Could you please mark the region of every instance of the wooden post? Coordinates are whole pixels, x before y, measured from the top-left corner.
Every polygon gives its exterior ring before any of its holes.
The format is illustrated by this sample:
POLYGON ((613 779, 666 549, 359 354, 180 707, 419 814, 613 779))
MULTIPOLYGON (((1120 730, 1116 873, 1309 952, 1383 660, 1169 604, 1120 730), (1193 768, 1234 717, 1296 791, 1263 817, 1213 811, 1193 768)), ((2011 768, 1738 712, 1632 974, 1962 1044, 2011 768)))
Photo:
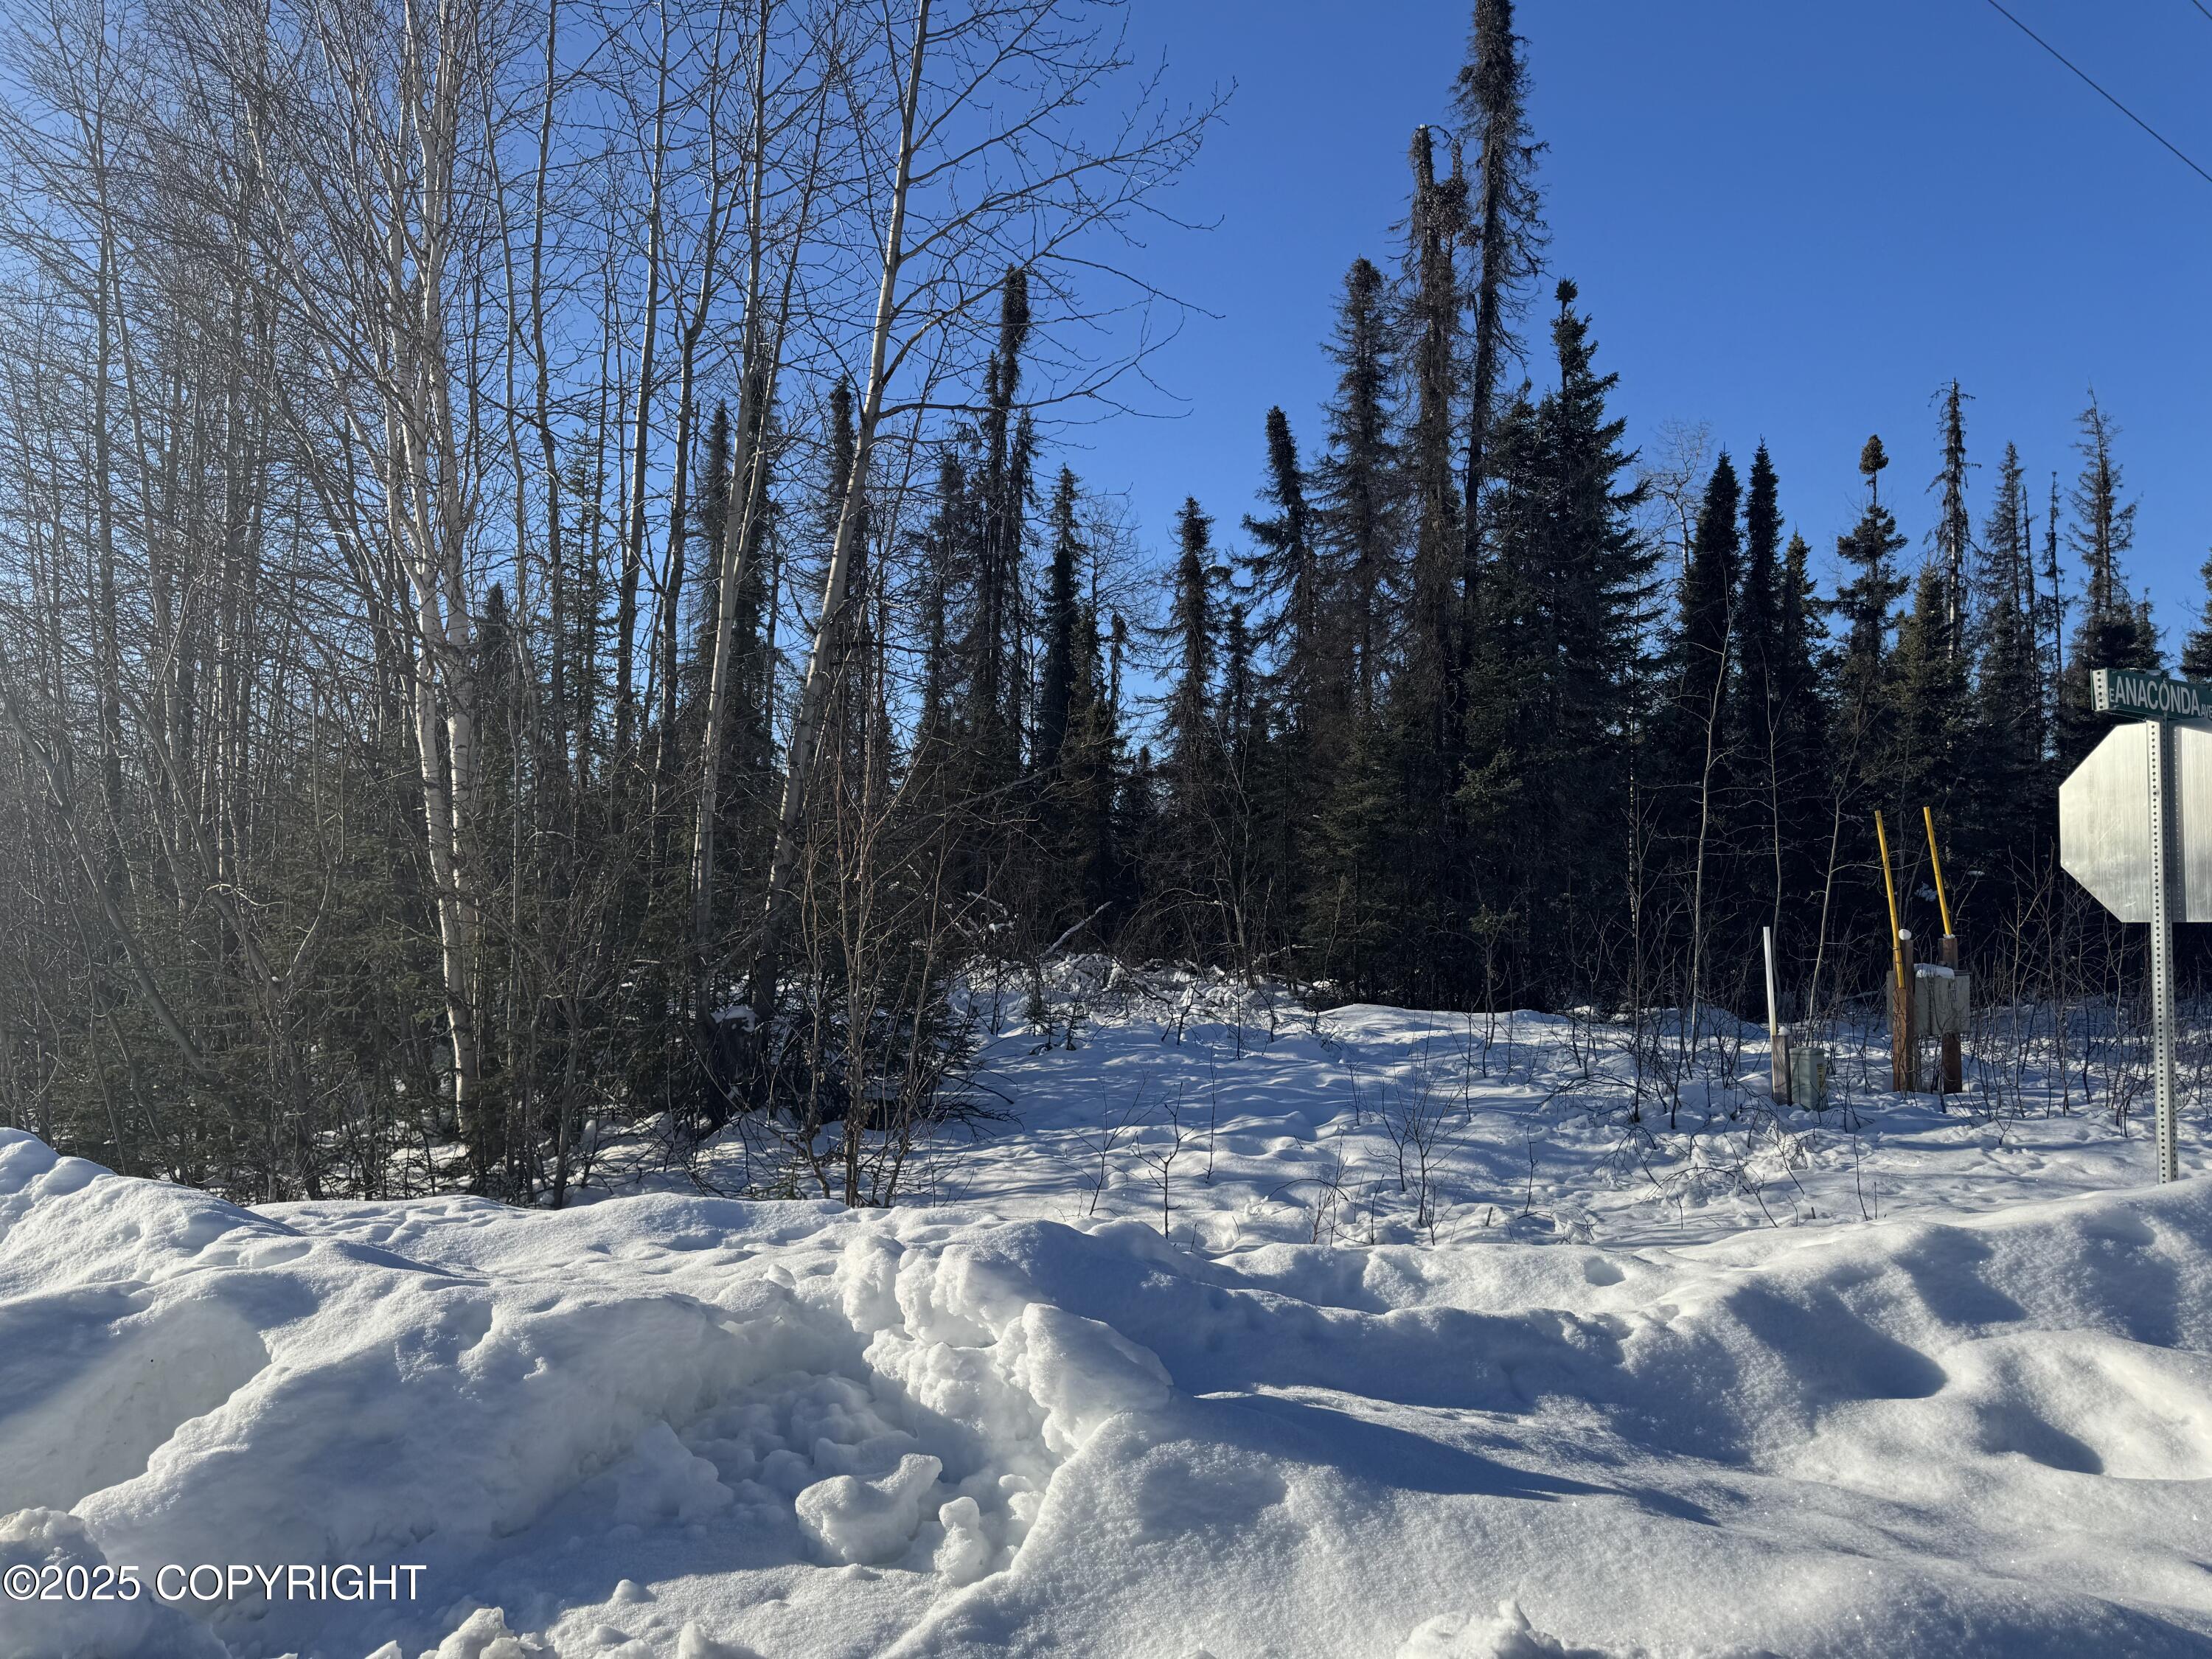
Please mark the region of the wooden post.
POLYGON ((1911 1092, 1915 1078, 1912 1022, 1913 1006, 1913 981, 1910 933, 1900 927, 1884 821, 1879 810, 1875 815, 1893 936, 1893 977, 1891 1012, 1893 1029, 1893 1092, 1911 1092))
MULTIPOLYGON (((1923 817, 1944 933, 1940 945, 1942 963, 1955 971, 1960 965, 1960 946, 1948 908, 1931 810, 1923 805, 1923 817)), ((1948 1030, 1942 1035, 1941 1074, 1937 1084, 1940 1094, 1960 1093, 1964 1087, 1960 1034, 1948 1030)))
POLYGON ((1916 976, 1912 936, 1909 930, 1901 930, 1897 937, 1897 976, 1892 996, 1893 1054, 1893 1091, 1899 1093, 1913 1093, 1917 1085, 1914 996, 1916 976))
MULTIPOLYGON (((1947 1030, 1942 1035, 1941 1090, 1944 1094, 1958 1093, 1963 1091, 1963 1066, 1960 1034, 1954 1030, 1947 1030)), ((1960 964, 1960 945, 1956 935, 1948 932, 1941 942, 1941 959, 1943 964, 1956 970, 1960 964)))

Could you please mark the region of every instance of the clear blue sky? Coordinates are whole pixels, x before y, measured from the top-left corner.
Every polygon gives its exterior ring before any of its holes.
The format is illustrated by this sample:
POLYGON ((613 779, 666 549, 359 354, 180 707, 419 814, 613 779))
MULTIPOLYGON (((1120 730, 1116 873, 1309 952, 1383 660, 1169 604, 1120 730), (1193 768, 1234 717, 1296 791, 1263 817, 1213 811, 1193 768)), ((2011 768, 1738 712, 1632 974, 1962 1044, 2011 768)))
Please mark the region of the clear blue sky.
MULTIPOLYGON (((1980 0, 1522 0, 1554 271, 1577 280, 1637 442, 1669 418, 1705 422, 1741 459, 1764 437, 1780 471, 1785 513, 1826 566, 1861 498, 1854 462, 1867 434, 1880 431, 1893 459, 1883 485, 1917 555, 1932 518, 1937 387, 1955 374, 1967 391, 1978 529, 2003 442, 2017 441, 2039 489, 2054 466, 2072 481, 2074 422, 2092 386, 2119 423, 2128 489, 2142 503, 2130 577, 2152 597, 2172 651, 2195 617, 2212 518, 2212 189, 1980 0)), ((1152 239, 1143 272, 1205 311, 1155 362, 1155 374, 1188 404, 1181 419, 1112 422, 1076 435, 1072 465, 1098 486, 1131 490, 1149 542, 1164 547, 1176 504, 1194 493, 1228 532, 1254 504, 1266 407, 1281 402, 1304 447, 1316 446, 1331 374, 1321 353, 1345 266, 1362 252, 1395 269, 1412 127, 1444 119, 1472 10, 1462 0, 1129 0, 1139 56, 1167 55, 1171 83, 1188 93, 1235 82, 1228 113, 1173 205, 1218 229, 1152 239)), ((2006 0, 2009 8, 2207 168, 2212 168, 2212 22, 2188 0, 2006 0)))

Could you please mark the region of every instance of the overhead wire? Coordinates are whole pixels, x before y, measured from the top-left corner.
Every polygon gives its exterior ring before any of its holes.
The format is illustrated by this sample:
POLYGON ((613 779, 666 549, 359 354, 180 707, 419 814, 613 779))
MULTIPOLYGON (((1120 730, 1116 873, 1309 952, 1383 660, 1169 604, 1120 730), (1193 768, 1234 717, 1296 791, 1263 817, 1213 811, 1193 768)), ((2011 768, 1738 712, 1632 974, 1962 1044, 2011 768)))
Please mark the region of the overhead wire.
MULTIPOLYGON (((2002 4, 1999 0, 1987 2, 2005 18, 2200 177, 2212 185, 2212 173, 2198 163, 2168 139, 2002 4)), ((2201 12, 2208 10, 2201 0, 2192 0, 2201 12)))

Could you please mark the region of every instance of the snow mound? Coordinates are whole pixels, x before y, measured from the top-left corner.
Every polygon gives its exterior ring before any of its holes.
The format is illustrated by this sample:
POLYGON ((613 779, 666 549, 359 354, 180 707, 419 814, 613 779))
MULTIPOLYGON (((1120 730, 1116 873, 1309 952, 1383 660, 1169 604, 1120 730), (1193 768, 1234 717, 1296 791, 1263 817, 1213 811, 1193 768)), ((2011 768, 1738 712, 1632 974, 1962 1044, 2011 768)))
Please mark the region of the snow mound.
MULTIPOLYGON (((1398 1652, 1395 1659, 1655 1659, 1644 1647, 1601 1648, 1569 1644, 1534 1627, 1518 1604, 1510 1600, 1500 1604, 1495 1615, 1443 1614, 1418 1627, 1398 1652)), ((1732 1649, 1683 1650, 1683 1659, 1778 1659, 1765 1650, 1732 1649)))
POLYGON ((109 1659, 109 1656, 163 1655, 172 1659, 228 1659, 229 1650, 182 1611, 143 1594, 135 1599, 102 1601, 23 1600, 19 1574, 29 1571, 31 1589, 65 1588, 71 1571, 90 1571, 110 1565, 76 1516, 49 1509, 28 1508, 0 1518, 0 1575, 7 1575, 8 1597, 0 1602, 0 1650, 14 1659, 109 1659))
POLYGON ((902 1457, 896 1470, 876 1481, 864 1481, 853 1475, 838 1475, 805 1488, 794 1504, 802 1528, 831 1561, 846 1563, 895 1562, 908 1550, 919 1526, 926 1497, 935 1484, 942 1465, 939 1459, 910 1454, 902 1457))
POLYGON ((1591 1648, 1567 1646, 1553 1638, 1534 1630, 1517 1604, 1509 1601, 1501 1604, 1496 1616, 1441 1615, 1418 1628, 1399 1651, 1398 1659, 1626 1659, 1626 1656, 1591 1648))
POLYGON ((380 1659, 1035 1655, 1437 1659, 2203 1654, 2212 1626, 2212 1182, 2027 1205, 1971 1218, 1777 1231, 1675 1249, 1510 1240, 1347 1249, 1280 1243, 1194 1255, 1131 1219, 1068 1224, 921 1207, 872 1212, 658 1194, 536 1214, 465 1199, 237 1209, 185 1190, 116 1176, 0 1131, 0 1565, 421 1564, 421 1598, 376 1606, 283 1599, 71 1607, 0 1601, 0 1654, 29 1659, 380 1655, 380 1659))
POLYGON ((720 1480, 714 1463, 689 1451, 665 1423, 652 1425, 634 1443, 629 1457, 614 1470, 617 1495, 614 1510, 617 1522, 647 1526, 669 1521, 688 1523, 703 1519, 733 1504, 735 1494, 720 1480))

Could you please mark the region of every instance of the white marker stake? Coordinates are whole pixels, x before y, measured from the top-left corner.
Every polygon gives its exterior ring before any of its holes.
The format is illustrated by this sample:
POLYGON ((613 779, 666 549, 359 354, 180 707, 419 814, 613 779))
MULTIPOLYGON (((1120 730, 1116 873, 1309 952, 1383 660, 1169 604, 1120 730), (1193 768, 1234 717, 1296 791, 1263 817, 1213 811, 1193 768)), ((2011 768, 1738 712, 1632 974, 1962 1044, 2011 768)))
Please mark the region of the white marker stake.
POLYGON ((2160 717, 2144 722, 2149 747, 2148 762, 2151 869, 2151 963, 2159 1180, 2162 1183, 2178 1180, 2178 1145, 2176 1110, 2174 980, 2170 875, 2174 861, 2170 777, 2172 743, 2170 721, 2160 717))

